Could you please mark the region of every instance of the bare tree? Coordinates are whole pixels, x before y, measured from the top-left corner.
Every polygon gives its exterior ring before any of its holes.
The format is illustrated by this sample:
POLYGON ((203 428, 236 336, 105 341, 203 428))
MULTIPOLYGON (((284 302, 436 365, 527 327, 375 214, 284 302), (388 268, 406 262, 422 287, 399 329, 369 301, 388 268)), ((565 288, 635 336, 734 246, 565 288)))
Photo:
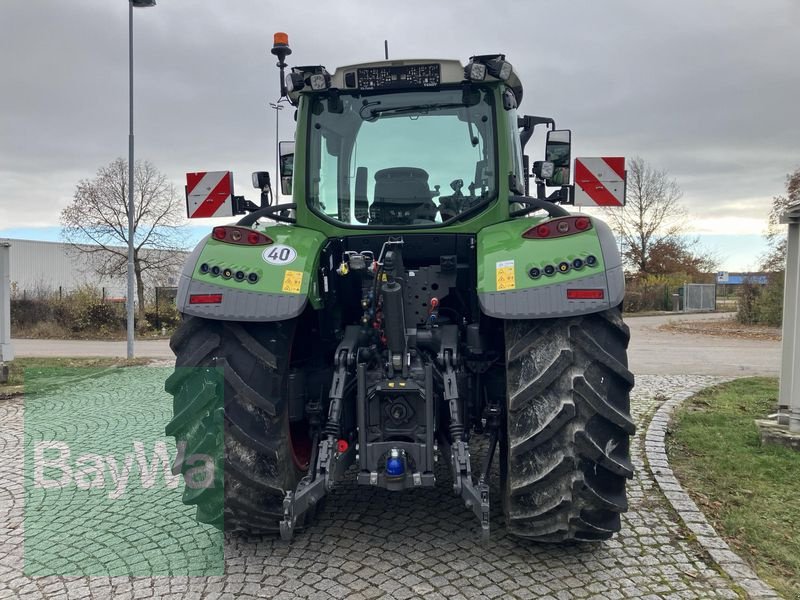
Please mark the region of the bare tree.
POLYGON ((685 230, 688 216, 684 207, 679 203, 682 193, 677 183, 666 171, 656 169, 640 157, 634 157, 628 165, 626 205, 623 209, 609 210, 609 219, 620 241, 624 258, 627 264, 642 274, 651 273, 655 250, 667 247, 673 249, 677 248, 684 252, 690 252, 694 242, 686 239, 681 235, 685 230))
MULTIPOLYGON (((72 201, 61 213, 62 237, 78 252, 92 256, 91 265, 100 276, 124 276, 127 270, 128 220, 128 162, 119 158, 100 168, 95 178, 81 180, 78 184, 72 201)), ((179 251, 185 249, 185 234, 181 228, 184 206, 176 194, 174 187, 152 163, 137 161, 135 165, 134 264, 140 318, 144 317, 145 302, 144 277, 157 277, 167 269, 174 269, 183 258, 179 251)))

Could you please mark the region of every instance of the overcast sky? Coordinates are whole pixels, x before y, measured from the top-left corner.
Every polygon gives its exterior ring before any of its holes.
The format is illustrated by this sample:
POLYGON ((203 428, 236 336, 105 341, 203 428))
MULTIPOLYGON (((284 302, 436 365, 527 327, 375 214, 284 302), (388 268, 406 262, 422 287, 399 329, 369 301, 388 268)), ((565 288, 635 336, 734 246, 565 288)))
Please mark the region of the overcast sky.
MULTIPOLYGON (((721 255, 723 269, 754 268, 772 196, 783 192, 785 176, 800 165, 800 4, 796 0, 712 1, 581 0, 577 1, 493 0, 278 2, 259 0, 159 0, 155 8, 135 9, 136 156, 152 161, 182 189, 185 171, 234 170, 237 191, 255 200, 258 193, 249 186, 250 171, 274 168, 274 113, 267 105, 278 96, 278 73, 270 50, 273 31, 287 31, 293 51, 289 64, 325 64, 331 72, 337 65, 383 59, 383 39, 388 38, 391 58, 448 57, 465 61, 471 54, 505 52, 526 86, 522 112, 555 117, 559 126, 573 129, 574 156, 638 155, 675 176, 692 217, 692 230, 721 255)), ((78 182, 118 156, 127 157, 128 107, 127 2, 120 0, 1 0, 0 17, 0 235, 52 236, 61 209, 68 203, 78 182)), ((283 111, 280 138, 289 139, 294 127, 290 110, 283 111)), ((542 152, 537 138, 527 149, 542 152)))

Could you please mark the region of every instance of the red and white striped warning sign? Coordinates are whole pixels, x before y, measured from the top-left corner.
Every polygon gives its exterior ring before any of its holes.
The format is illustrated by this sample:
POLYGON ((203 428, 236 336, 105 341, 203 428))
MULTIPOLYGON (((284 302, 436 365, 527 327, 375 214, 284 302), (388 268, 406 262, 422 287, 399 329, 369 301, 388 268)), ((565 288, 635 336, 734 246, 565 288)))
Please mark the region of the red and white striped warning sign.
POLYGON ((575 192, 574 205, 579 206, 593 206, 610 207, 625 206, 625 157, 598 157, 594 158, 575 158, 575 192))
POLYGON ((186 188, 187 214, 189 218, 223 217, 233 215, 233 203, 232 199, 233 187, 232 172, 228 171, 220 172, 198 172, 186 174, 187 182, 186 188))

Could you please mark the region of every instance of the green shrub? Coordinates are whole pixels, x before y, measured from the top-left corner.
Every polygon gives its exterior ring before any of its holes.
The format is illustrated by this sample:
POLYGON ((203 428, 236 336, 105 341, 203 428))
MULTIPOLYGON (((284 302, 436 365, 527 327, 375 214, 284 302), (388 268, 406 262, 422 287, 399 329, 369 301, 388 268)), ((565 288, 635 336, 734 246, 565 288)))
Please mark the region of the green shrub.
POLYGON ((76 290, 65 293, 37 291, 29 296, 17 294, 12 300, 11 305, 12 329, 16 335, 35 337, 95 336, 102 337, 117 335, 125 331, 124 307, 104 302, 100 291, 87 285, 76 290))
POLYGON ((746 324, 754 324, 758 322, 757 309, 757 304, 760 294, 760 290, 759 286, 746 280, 740 287, 738 293, 736 318, 739 323, 746 324))
POLYGON ((122 330, 123 324, 116 308, 112 305, 100 303, 91 303, 77 306, 72 323, 72 329, 77 332, 96 331, 100 333, 108 333, 122 330))
POLYGON ((779 327, 782 323, 783 305, 784 283, 784 272, 776 272, 769 275, 768 283, 763 290, 757 303, 757 322, 764 325, 779 327))
POLYGON ((776 327, 781 325, 782 321, 784 276, 783 272, 770 273, 767 285, 763 286, 746 281, 741 285, 738 295, 738 308, 736 317, 737 321, 743 324, 756 324, 776 327))
POLYGON ((146 311, 145 316, 148 328, 152 330, 158 330, 161 328, 165 328, 169 330, 175 329, 180 321, 180 314, 175 305, 170 302, 159 306, 158 313, 154 310, 146 311))

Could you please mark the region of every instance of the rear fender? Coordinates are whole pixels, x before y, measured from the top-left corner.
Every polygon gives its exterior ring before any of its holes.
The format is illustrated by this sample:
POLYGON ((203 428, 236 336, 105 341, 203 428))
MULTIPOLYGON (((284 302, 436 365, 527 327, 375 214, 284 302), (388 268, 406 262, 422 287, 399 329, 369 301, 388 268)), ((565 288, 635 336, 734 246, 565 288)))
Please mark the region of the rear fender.
POLYGON ((504 319, 522 319, 545 318, 579 315, 599 312, 620 304, 624 296, 624 278, 621 258, 615 239, 608 225, 596 218, 591 217, 592 227, 584 232, 548 239, 527 239, 522 237, 524 232, 545 220, 540 218, 517 219, 484 228, 477 235, 478 279, 477 292, 482 311, 489 316, 504 319), (602 290, 603 299, 568 299, 568 290, 602 290), (545 269, 550 264, 556 271, 551 275, 545 275, 545 269), (595 257, 594 265, 587 264, 589 257, 595 257), (568 267, 565 271, 558 267, 566 263, 568 267))
POLYGON ((187 259, 180 277, 176 302, 179 311, 186 314, 220 320, 255 321, 276 321, 294 318, 302 313, 309 301, 318 308, 321 304, 317 274, 320 252, 326 238, 318 232, 300 227, 277 225, 260 230, 273 240, 272 244, 261 246, 237 245, 218 241, 208 236, 201 241, 187 259), (193 303, 192 296, 206 296, 205 300, 214 300, 220 295, 219 302, 193 303))

